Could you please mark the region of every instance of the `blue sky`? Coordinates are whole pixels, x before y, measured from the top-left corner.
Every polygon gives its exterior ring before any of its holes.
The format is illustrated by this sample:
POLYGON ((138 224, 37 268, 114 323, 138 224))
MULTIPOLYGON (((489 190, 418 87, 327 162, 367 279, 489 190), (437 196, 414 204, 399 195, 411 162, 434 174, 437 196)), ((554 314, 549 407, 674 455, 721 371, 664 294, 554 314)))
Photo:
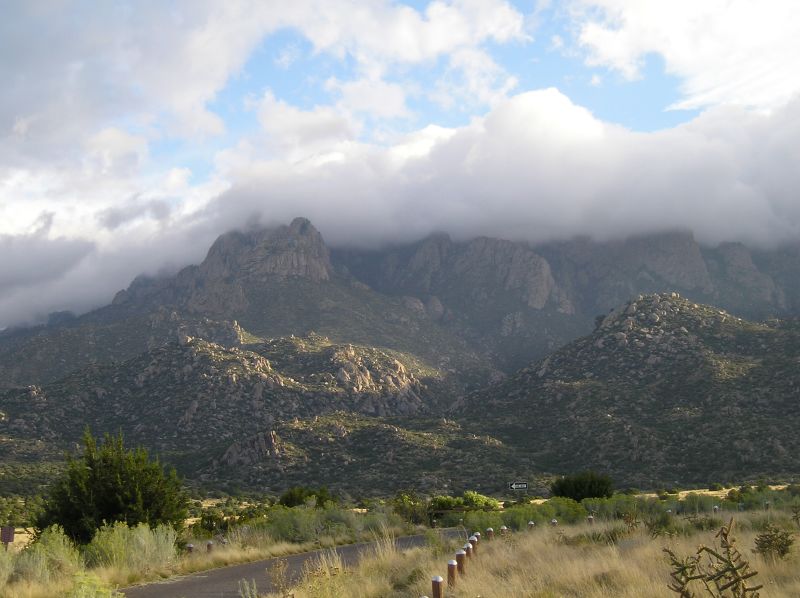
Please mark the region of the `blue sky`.
POLYGON ((373 246, 417 239, 438 229, 460 238, 487 235, 537 242, 582 235, 603 239, 674 229, 689 230, 705 245, 734 241, 763 246, 800 240, 800 99, 800 3, 790 0, 672 0, 292 0, 188 0, 97 3, 67 0, 55 3, 11 2, 0 7, 0 246, 0 324, 34 320, 56 308, 81 310, 104 303, 135 276, 199 261, 218 233, 257 222, 269 226, 301 215, 310 217, 330 243, 373 246))
MULTIPOLYGON (((629 78, 609 67, 586 65, 585 53, 576 42, 574 25, 558 6, 543 8, 533 18, 532 2, 510 2, 527 21, 523 38, 503 42, 489 41, 481 46, 507 74, 516 78, 515 92, 554 87, 559 89, 574 102, 587 108, 600 119, 637 131, 647 132, 671 127, 689 121, 699 113, 699 109, 670 109, 682 98, 680 78, 666 73, 664 60, 657 52, 641 56, 642 67, 634 78, 629 78)), ((178 162, 191 169, 195 177, 207 176, 213 169, 213 149, 222 149, 259 127, 256 112, 247 105, 269 89, 278 99, 305 110, 324 105, 335 105, 341 94, 325 85, 331 78, 346 81, 359 78, 359 63, 351 56, 338 57, 315 49, 314 44, 295 27, 284 27, 263 37, 242 65, 209 100, 207 107, 224 120, 225 132, 199 151, 194 141, 167 140, 150 146, 154 156, 178 162)), ((451 106, 443 106, 425 95, 423 91, 454 75, 447 73, 447 57, 442 56, 416 64, 391 65, 384 79, 407 88, 408 116, 381 120, 363 114, 364 126, 358 138, 368 141, 380 141, 375 131, 410 132, 430 124, 448 127, 462 127, 487 110, 487 105, 468 96, 461 98, 451 106)), ((423 13, 429 4, 426 0, 404 3, 423 13)))

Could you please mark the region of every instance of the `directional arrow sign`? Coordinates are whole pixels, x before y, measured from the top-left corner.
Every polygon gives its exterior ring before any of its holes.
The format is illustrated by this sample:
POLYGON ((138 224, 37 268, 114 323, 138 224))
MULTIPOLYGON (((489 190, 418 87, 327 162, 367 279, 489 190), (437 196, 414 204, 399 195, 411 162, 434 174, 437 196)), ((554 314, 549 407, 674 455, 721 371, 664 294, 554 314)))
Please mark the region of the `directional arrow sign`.
POLYGON ((527 490, 528 486, 527 482, 513 482, 509 484, 509 488, 513 490, 527 490))

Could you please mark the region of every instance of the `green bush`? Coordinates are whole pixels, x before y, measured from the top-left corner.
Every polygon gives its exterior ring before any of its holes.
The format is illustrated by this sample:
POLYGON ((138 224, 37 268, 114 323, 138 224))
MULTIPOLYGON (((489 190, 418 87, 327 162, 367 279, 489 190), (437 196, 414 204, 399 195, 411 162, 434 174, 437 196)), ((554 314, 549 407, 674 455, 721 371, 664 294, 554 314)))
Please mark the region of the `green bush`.
POLYGON ((319 511, 314 508, 277 506, 270 510, 267 520, 261 527, 277 540, 296 542, 314 541, 322 530, 319 511))
POLYGON ((462 497, 456 497, 445 495, 435 495, 430 500, 428 507, 430 511, 443 511, 456 509, 464 507, 464 502, 462 497))
MULTIPOLYGON (((701 495, 693 493, 689 493, 681 502, 681 511, 685 513, 702 513, 712 512, 714 505, 718 504, 719 500, 718 498, 706 495, 701 495)), ((720 525, 714 526, 718 528, 721 527, 721 522, 720 525)))
POLYGON ((503 525, 505 521, 503 517, 508 511, 502 513, 496 512, 473 511, 465 514, 463 525, 469 533, 477 531, 483 533, 487 528, 492 527, 497 531, 503 525))
MULTIPOLYGON (((551 506, 547 504, 537 505, 529 505, 519 505, 503 511, 501 515, 502 523, 513 530, 522 530, 527 529, 527 525, 529 521, 533 521, 538 525, 550 520, 555 516, 555 509, 551 506)), ((494 526, 496 531, 498 526, 494 526)))
POLYGON ((495 499, 478 493, 474 491, 465 491, 463 494, 463 502, 465 507, 469 509, 493 510, 497 510, 501 507, 499 501, 495 499))
POLYGON ((61 525, 68 536, 79 543, 88 543, 97 529, 106 523, 122 521, 130 525, 145 523, 151 526, 162 524, 181 526, 186 516, 188 500, 174 470, 167 473, 158 461, 151 461, 146 449, 125 450, 122 435, 112 437, 107 434, 100 448, 88 430, 84 434, 84 451, 82 457, 68 459, 66 472, 52 486, 41 513, 36 518, 36 528, 40 530, 53 525, 61 525))
POLYGON ((582 521, 587 517, 588 513, 584 507, 573 499, 559 496, 548 499, 547 504, 552 507, 555 513, 555 517, 561 522, 570 524, 582 521))
POLYGON ((195 524, 201 529, 211 534, 218 533, 228 529, 228 523, 222 511, 217 508, 212 508, 208 509, 205 509, 201 512, 199 521, 195 524))
POLYGON ((427 509, 425 501, 420 498, 412 491, 397 492, 391 503, 392 507, 397 514, 404 519, 414 524, 421 524, 427 522, 427 509))
POLYGON ((590 471, 586 471, 574 475, 561 477, 552 483, 550 489, 553 496, 564 497, 572 499, 578 502, 587 498, 601 498, 613 496, 613 484, 609 476, 600 474, 590 471))

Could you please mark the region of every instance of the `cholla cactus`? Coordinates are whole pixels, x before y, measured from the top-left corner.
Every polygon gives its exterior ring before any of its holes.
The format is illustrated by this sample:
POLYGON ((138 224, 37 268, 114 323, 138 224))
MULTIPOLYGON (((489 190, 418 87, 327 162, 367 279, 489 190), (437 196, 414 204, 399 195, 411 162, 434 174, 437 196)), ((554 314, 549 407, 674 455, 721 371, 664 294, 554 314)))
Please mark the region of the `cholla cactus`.
POLYGON ((757 575, 757 571, 753 570, 735 546, 735 539, 731 534, 735 521, 731 519, 728 525, 722 527, 716 535, 720 548, 701 546, 694 555, 681 559, 670 550, 665 548, 664 552, 669 556, 672 569, 671 576, 672 580, 668 585, 669 589, 679 594, 681 598, 694 598, 693 586, 705 590, 705 595, 721 598, 758 598, 761 585, 750 585, 752 578, 757 575))
POLYGON ((789 552, 794 541, 793 535, 790 531, 782 530, 772 525, 767 525, 765 531, 758 535, 755 539, 755 552, 760 554, 766 559, 772 561, 784 558, 789 552))
POLYGON ((800 528, 800 506, 793 506, 792 509, 792 519, 796 525, 800 528))

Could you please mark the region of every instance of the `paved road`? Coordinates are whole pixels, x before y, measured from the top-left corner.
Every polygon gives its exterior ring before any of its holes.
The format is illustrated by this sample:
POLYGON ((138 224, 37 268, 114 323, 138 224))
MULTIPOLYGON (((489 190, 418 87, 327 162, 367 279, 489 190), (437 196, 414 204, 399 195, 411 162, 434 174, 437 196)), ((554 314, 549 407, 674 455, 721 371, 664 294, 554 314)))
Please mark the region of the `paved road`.
MULTIPOLYGON (((315 558, 322 550, 304 553, 215 569, 203 572, 139 586, 135 586, 121 590, 127 598, 239 598, 238 586, 240 579, 255 580, 260 594, 274 590, 265 569, 277 561, 287 561, 287 574, 291 580, 298 580, 302 573, 304 563, 315 558)), ((374 542, 340 546, 336 550, 345 566, 353 566, 367 552, 375 546, 374 542)), ((416 535, 399 538, 395 541, 398 548, 403 549, 425 545, 425 535, 416 535)), ((440 531, 448 538, 463 537, 463 530, 448 529, 440 531)))

